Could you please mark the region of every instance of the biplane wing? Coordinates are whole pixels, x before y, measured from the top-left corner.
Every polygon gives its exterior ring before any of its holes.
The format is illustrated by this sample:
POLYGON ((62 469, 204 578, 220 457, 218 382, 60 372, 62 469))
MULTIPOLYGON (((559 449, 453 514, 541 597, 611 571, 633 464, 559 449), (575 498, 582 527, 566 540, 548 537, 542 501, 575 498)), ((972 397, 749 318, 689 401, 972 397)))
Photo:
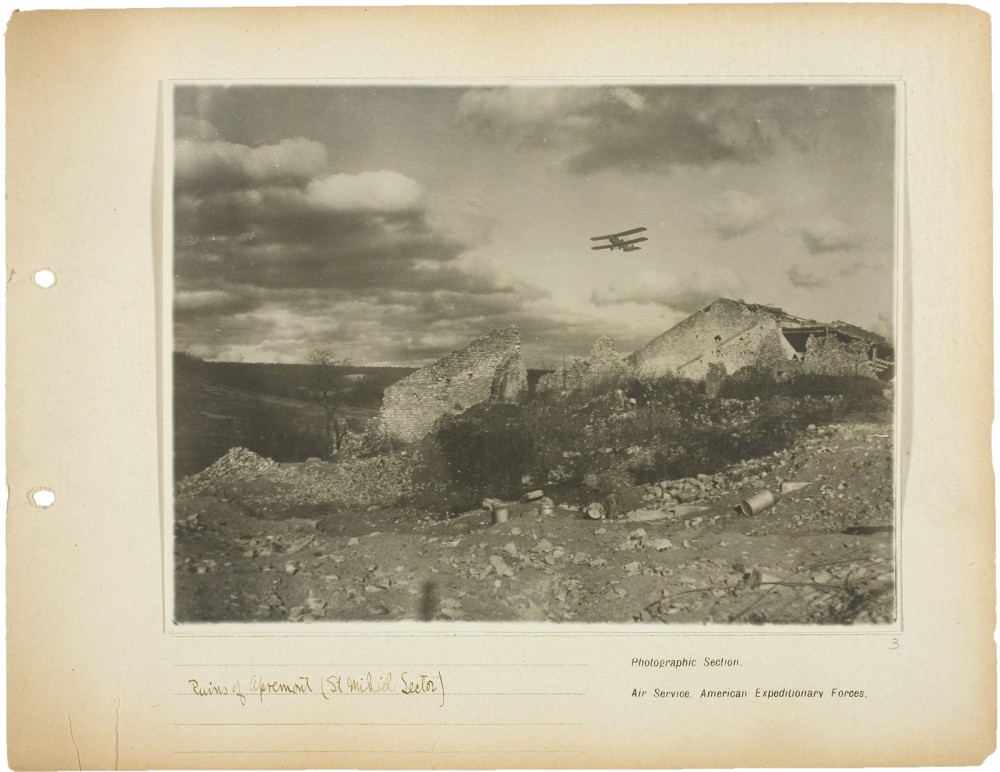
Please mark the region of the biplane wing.
POLYGON ((619 239, 624 236, 627 236, 648 230, 644 227, 639 227, 633 229, 618 233, 595 237, 591 237, 591 240, 597 241, 607 239, 619 239))

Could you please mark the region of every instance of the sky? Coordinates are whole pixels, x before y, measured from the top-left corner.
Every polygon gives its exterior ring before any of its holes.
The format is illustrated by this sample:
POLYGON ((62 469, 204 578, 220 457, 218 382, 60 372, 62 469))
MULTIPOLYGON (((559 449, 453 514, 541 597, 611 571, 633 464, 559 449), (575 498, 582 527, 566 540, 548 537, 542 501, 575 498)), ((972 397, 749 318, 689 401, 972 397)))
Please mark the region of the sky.
POLYGON ((609 334, 626 355, 719 296, 776 306, 794 315, 821 321, 841 320, 892 336, 895 250, 895 91, 887 85, 652 85, 648 84, 528 85, 177 85, 174 98, 174 348, 211 360, 302 363, 318 348, 357 365, 424 365, 497 326, 518 325, 528 367, 555 368, 564 357, 585 356, 597 337, 609 334), (640 252, 594 251, 592 237, 643 226, 648 229, 640 252))

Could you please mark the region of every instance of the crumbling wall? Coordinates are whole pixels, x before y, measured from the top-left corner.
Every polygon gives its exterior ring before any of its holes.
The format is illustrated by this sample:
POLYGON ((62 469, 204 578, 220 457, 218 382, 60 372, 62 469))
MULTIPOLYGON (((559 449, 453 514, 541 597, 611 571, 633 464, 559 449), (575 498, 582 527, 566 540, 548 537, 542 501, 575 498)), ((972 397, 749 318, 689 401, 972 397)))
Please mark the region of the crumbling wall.
POLYGON ((521 341, 518 327, 510 327, 492 330, 432 364, 413 373, 385 390, 383 404, 376 422, 376 431, 392 439, 405 442, 414 442, 426 435, 440 416, 460 413, 472 406, 488 400, 515 402, 523 398, 527 391, 527 374, 520 352, 521 341))
POLYGON ((869 345, 865 341, 857 340, 842 342, 834 335, 819 336, 813 335, 806 340, 806 351, 802 364, 802 371, 811 374, 834 375, 858 375, 870 377, 876 377, 869 355, 869 345))
POLYGON ((693 314, 659 336, 631 355, 628 360, 640 375, 651 376, 678 374, 697 379, 703 378, 710 362, 724 362, 730 372, 747 363, 741 360, 760 342, 760 338, 770 330, 778 329, 777 315, 758 307, 750 307, 743 303, 721 298, 705 308, 693 314), (747 331, 766 325, 752 334, 747 331))
POLYGON ((535 387, 537 394, 556 391, 573 391, 617 378, 623 378, 629 371, 629 367, 616 351, 613 339, 607 336, 601 336, 594 344, 587 360, 574 359, 566 368, 560 368, 541 377, 535 387))
POLYGON ((751 327, 740 331, 729 338, 720 342, 699 356, 677 368, 677 374, 687 378, 698 380, 705 378, 711 364, 720 364, 725 367, 727 373, 732 373, 743 367, 752 365, 773 371, 779 360, 792 358, 795 349, 784 338, 777 320, 773 318, 768 318, 751 327))

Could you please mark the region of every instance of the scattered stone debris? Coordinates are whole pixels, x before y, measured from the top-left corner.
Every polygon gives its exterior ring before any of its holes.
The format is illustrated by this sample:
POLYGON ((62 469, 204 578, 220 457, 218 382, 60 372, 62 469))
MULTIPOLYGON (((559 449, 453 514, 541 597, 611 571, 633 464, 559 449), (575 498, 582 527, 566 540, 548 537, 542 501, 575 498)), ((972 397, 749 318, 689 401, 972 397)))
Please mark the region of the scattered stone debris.
MULTIPOLYGON (((177 619, 185 621, 328 621, 377 619, 514 620, 672 624, 886 623, 895 619, 891 442, 884 425, 818 426, 786 450, 743 461, 718 471, 622 489, 623 517, 591 519, 586 506, 559 506, 550 516, 543 513, 546 495, 521 504, 492 499, 458 516, 372 506, 370 501, 352 508, 316 501, 334 502, 332 488, 347 478, 330 463, 280 464, 238 451, 176 499, 175 527, 177 619), (766 489, 780 491, 782 483, 806 480, 814 483, 778 499, 765 517, 744 518, 732 511, 737 503, 766 489), (512 523, 492 525, 492 508, 509 506, 512 523)), ((608 490, 605 471, 594 490, 560 491, 560 501, 593 502, 608 490)), ((635 459, 617 447, 620 459, 635 459)))

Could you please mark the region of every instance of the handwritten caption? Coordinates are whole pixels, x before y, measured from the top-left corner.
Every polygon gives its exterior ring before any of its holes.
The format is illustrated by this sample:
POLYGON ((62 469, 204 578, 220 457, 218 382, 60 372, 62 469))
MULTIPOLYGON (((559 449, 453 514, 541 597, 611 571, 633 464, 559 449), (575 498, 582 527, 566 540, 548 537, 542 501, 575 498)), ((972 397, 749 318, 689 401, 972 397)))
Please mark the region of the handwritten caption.
POLYGON ((262 702, 268 697, 283 696, 319 696, 326 700, 332 700, 344 696, 400 695, 435 697, 439 708, 445 705, 445 682, 441 670, 433 674, 406 671, 398 672, 388 671, 375 673, 367 670, 359 675, 332 674, 319 676, 301 675, 291 679, 276 679, 260 674, 253 674, 248 679, 220 682, 209 680, 189 678, 187 682, 193 695, 202 698, 235 697, 244 707, 250 700, 262 702))

